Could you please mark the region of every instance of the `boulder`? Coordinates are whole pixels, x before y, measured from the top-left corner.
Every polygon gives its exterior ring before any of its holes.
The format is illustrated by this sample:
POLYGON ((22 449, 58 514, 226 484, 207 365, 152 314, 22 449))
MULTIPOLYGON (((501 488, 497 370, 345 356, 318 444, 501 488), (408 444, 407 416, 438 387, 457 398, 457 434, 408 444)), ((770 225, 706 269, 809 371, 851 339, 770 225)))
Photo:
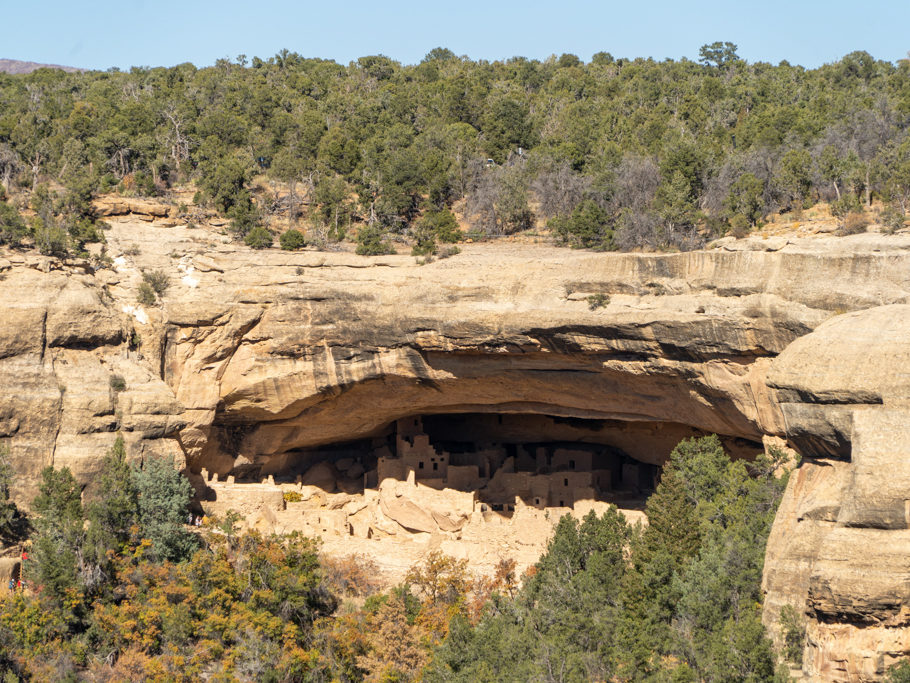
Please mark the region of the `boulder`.
POLYGON ((380 499, 380 508, 383 514, 408 531, 432 533, 437 531, 438 527, 433 515, 404 496, 384 495, 380 499))
POLYGON ((301 481, 304 486, 315 486, 327 493, 334 493, 337 489, 340 476, 337 470, 331 463, 325 462, 319 462, 308 469, 306 473, 302 477, 301 481))

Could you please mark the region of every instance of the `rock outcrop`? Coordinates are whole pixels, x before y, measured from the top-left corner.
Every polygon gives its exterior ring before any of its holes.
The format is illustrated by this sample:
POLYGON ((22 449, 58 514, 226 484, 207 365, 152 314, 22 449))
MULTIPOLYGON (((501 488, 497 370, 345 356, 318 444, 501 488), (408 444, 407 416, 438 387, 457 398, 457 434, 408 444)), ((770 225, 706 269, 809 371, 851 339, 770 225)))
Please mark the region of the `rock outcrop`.
POLYGON ((270 255, 266 264, 251 266, 248 255, 228 250, 200 257, 206 271, 193 270, 199 286, 168 303, 165 377, 186 409, 190 424, 179 436, 191 465, 226 473, 241 463, 260 463, 281 452, 369 436, 400 416, 424 412, 525 412, 589 418, 682 422, 704 430, 759 440, 763 434, 784 434, 782 417, 763 380, 770 359, 834 314, 906 297, 905 262, 892 256, 868 256, 861 268, 851 256, 810 253, 696 253, 665 256, 595 255, 551 251, 541 261, 531 248, 477 247, 453 259, 418 268, 408 257, 387 257, 367 262, 339 254, 270 255), (610 298, 610 304, 592 311, 586 299, 596 293, 610 298))
POLYGON ((91 483, 104 453, 110 448, 119 430, 135 458, 147 453, 166 454, 184 460, 174 437, 184 425, 181 408, 169 387, 139 353, 129 349, 132 330, 129 318, 118 311, 98 280, 90 275, 46 268, 47 260, 9 268, 0 282, 0 387, 0 442, 7 446, 17 475, 13 494, 26 507, 37 491, 41 469, 48 465, 69 466, 82 482, 91 483))
POLYGON ((112 197, 105 197, 94 201, 93 206, 96 215, 103 217, 135 215, 141 219, 149 221, 159 218, 175 217, 178 213, 176 207, 166 204, 149 200, 112 197))
POLYGON ((803 668, 813 681, 877 681, 889 664, 910 653, 910 400, 910 305, 893 305, 838 316, 795 342, 773 361, 768 377, 785 418, 789 438, 806 460, 792 478, 769 540, 765 569, 765 621, 774 630, 781 607, 790 603, 806 616, 808 636, 803 668))
MULTIPOLYGON (((769 545, 766 572, 769 625, 783 604, 795 604, 808 618, 807 672, 838 680, 873 680, 892 653, 907 652, 908 499, 906 479, 910 304, 910 239, 904 237, 795 239, 767 246, 759 239, 686 254, 596 254, 517 243, 466 245, 460 255, 420 266, 407 256, 364 258, 342 253, 251 251, 211 231, 117 216, 125 207, 111 208, 108 249, 115 266, 96 271, 86 262, 67 264, 13 252, 0 256, 0 439, 10 447, 21 502, 31 499, 42 466, 68 464, 87 485, 117 433, 123 433, 132 459, 155 453, 174 455, 194 474, 204 468, 221 476, 275 472, 301 452, 378 435, 398 418, 419 414, 500 413, 672 426, 672 433, 717 432, 747 451, 767 436, 784 437, 805 460, 792 479, 769 545), (169 272, 172 282, 159 308, 136 305, 136 288, 146 268, 169 272)), ((390 499, 384 503, 390 516, 419 529, 458 524, 390 499)), ((668 450, 651 440, 634 457, 660 465, 668 450)))

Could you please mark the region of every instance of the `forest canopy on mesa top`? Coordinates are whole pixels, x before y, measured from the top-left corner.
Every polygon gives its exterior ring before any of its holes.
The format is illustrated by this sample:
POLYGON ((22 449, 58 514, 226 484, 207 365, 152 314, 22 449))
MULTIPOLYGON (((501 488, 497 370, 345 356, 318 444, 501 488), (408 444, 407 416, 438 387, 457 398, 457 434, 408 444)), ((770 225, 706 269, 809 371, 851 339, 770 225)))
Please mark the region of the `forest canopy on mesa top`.
POLYGON ((222 60, 203 70, 186 63, 174 67, 71 73, 43 68, 26 75, 0 75, 0 179, 8 196, 38 214, 29 226, 0 205, 0 242, 17 242, 31 235, 39 249, 64 251, 101 238, 93 223, 90 198, 113 189, 128 195, 167 196, 177 185, 198 187, 198 202, 231 217, 233 230, 255 247, 272 244, 267 228, 275 214, 319 235, 322 243, 343 239, 353 225, 361 226, 366 250, 383 249, 388 235, 406 235, 433 249, 431 238, 458 239, 452 208, 476 235, 502 235, 546 224, 557 238, 572 246, 602 248, 693 248, 713 234, 751 229, 774 211, 799 211, 819 201, 830 201, 833 215, 843 218, 881 199, 887 224, 900 228, 910 199, 910 61, 885 62, 858 51, 817 69, 743 61, 730 42, 702 46, 700 60, 618 59, 600 52, 587 64, 572 54, 540 60, 473 61, 437 47, 417 65, 403 65, 383 56, 365 56, 345 66, 283 50, 270 59, 222 60), (252 180, 262 174, 289 189, 266 200, 255 195, 252 180))

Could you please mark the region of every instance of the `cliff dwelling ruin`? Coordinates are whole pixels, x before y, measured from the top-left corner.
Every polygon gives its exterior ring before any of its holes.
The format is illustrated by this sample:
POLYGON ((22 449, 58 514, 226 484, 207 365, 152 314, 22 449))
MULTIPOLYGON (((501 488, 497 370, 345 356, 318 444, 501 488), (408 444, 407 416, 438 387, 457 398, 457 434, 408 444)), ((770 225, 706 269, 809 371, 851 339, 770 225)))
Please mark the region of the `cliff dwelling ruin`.
MULTIPOLYGON (((397 576, 394 557, 412 555, 406 539, 419 540, 420 535, 479 566, 494 565, 498 559, 515 559, 522 568, 534 562, 546 543, 552 526, 564 513, 580 517, 592 510, 599 514, 614 503, 632 522, 642 520, 645 501, 658 483, 662 464, 678 441, 705 433, 678 423, 583 419, 539 414, 487 413, 410 415, 393 421, 368 438, 287 452, 236 466, 232 474, 222 477, 203 469, 197 481, 204 511, 222 517, 233 509, 252 525, 266 530, 297 531, 319 536, 333 552, 359 553, 374 558, 379 566, 397 576)), ((724 436, 726 449, 743 457, 752 457, 764 448, 760 442, 724 436)))

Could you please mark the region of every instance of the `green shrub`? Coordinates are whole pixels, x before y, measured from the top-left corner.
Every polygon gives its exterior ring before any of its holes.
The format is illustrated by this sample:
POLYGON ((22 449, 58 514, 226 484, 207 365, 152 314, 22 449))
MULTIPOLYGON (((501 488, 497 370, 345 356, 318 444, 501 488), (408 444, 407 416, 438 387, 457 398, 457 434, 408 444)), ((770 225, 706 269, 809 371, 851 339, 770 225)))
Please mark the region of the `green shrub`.
POLYGON ((168 288, 170 283, 170 279, 166 272, 159 270, 153 271, 143 271, 142 276, 143 282, 149 285, 158 297, 162 297, 168 288))
POLYGON ((17 247, 22 238, 26 236, 28 232, 25 222, 14 207, 4 201, 0 201, 0 244, 6 243, 17 247))
POLYGON ((212 518, 212 523, 227 536, 232 536, 237 532, 239 527, 238 523, 244 519, 244 517, 234 509, 229 509, 225 514, 223 519, 212 518))
POLYGON ((11 487, 14 479, 14 470, 9 461, 9 447, 0 444, 0 535, 8 544, 16 534, 16 523, 19 513, 16 505, 10 498, 11 487))
POLYGON ((717 215, 708 215, 705 219, 705 225, 712 235, 719 237, 726 235, 730 228, 728 221, 724 217, 717 215))
POLYGON ((243 223, 243 219, 250 208, 250 196, 245 187, 249 179, 248 171, 238 159, 229 157, 213 158, 200 167, 201 175, 198 184, 202 194, 198 193, 194 199, 194 204, 199 204, 202 199, 210 199, 215 208, 221 212, 227 214, 243 223), (236 214, 232 213, 234 209, 238 210, 236 214))
POLYGON ((84 528, 83 508, 81 502, 81 488, 67 466, 58 471, 51 467, 47 467, 41 473, 42 481, 39 485, 39 493, 32 502, 32 517, 35 532, 32 537, 32 556, 24 571, 28 580, 41 586, 41 590, 61 602, 67 594, 76 595, 81 587, 77 559, 84 528))
POLYGON ((145 458, 141 468, 133 467, 132 480, 138 495, 139 526, 142 537, 149 539, 158 558, 174 561, 186 560, 198 546, 197 539, 183 528, 192 495, 192 487, 188 480, 177 470, 171 458, 153 456, 145 458))
POLYGON ((283 494, 283 498, 285 502, 299 502, 303 499, 300 493, 296 491, 285 491, 283 494))
POLYGON ((120 392, 126 390, 127 387, 125 379, 119 374, 114 374, 110 376, 110 385, 111 389, 115 392, 120 392))
POLYGON ((897 207, 893 206, 889 206, 880 213, 880 219, 882 226, 882 232, 886 234, 893 234, 904 227, 906 217, 902 211, 897 207))
POLYGON ((36 246, 41 254, 45 255, 62 257, 67 255, 69 251, 69 237, 66 231, 62 228, 52 219, 45 220, 39 217, 33 222, 32 231, 36 246))
POLYGON ((360 229, 357 240, 358 244, 355 251, 359 255, 382 255, 395 253, 393 248, 384 237, 384 233, 378 225, 366 226, 360 229))
POLYGON ((736 214, 731 217, 729 222, 732 233, 736 238, 741 238, 746 236, 751 230, 752 226, 748 218, 742 214, 736 214))
POLYGON ((796 609, 791 605, 786 605, 781 609, 779 620, 784 647, 783 654, 789 662, 797 666, 802 666, 803 653, 806 629, 796 609))
POLYGON ((744 173, 733 183, 724 202, 728 215, 734 218, 741 217, 751 226, 755 226, 762 218, 764 206, 763 196, 764 192, 764 183, 751 173, 744 173))
POLYGON ((137 302, 142 305, 150 306, 156 304, 157 298, 154 290, 147 282, 143 281, 139 285, 137 293, 137 302))
POLYGON ((149 173, 143 171, 139 171, 133 174, 133 180, 135 192, 140 196, 152 197, 158 194, 156 186, 152 177, 149 173))
POLYGON ((447 243, 453 243, 457 242, 463 238, 463 234, 453 213, 447 208, 429 211, 419 220, 418 225, 424 227, 429 231, 434 234, 439 241, 447 243))
POLYGON ((130 539, 134 525, 138 522, 138 511, 136 490, 132 483, 132 472, 127 460, 125 444, 122 436, 118 435, 110 449, 101 461, 98 475, 94 483, 96 490, 94 498, 85 508, 86 517, 89 524, 82 553, 88 566, 93 565, 102 571, 94 576, 102 582, 111 576, 112 550, 124 547, 130 539))
POLYGON ((430 228, 424 224, 418 224, 413 231, 415 242, 411 254, 414 256, 428 256, 434 254, 437 249, 435 232, 430 228))
POLYGON ((261 226, 256 226, 245 236, 244 241, 246 245, 254 249, 261 249, 270 247, 273 242, 272 234, 265 228, 261 226))
POLYGON ((910 683, 910 661, 904 660, 888 668, 886 672, 885 683, 910 683))
POLYGON ((231 218, 230 229, 239 237, 244 238, 253 230, 260 225, 261 218, 259 212, 244 190, 242 200, 232 206, 227 215, 231 218))
POLYGON ((305 246, 306 242, 304 235, 299 231, 295 229, 289 229, 280 236, 279 241, 281 249, 286 250, 297 250, 302 248, 305 246))
POLYGON ((844 193, 840 199, 830 203, 829 208, 831 215, 836 218, 841 222, 841 227, 843 228, 847 216, 852 213, 864 211, 862 205, 857 197, 851 193, 844 193))
POLYGON ((101 176, 98 183, 98 191, 102 193, 107 193, 117 186, 118 182, 112 173, 108 173, 101 176))
POLYGON ((609 221, 609 214, 597 204, 590 200, 585 200, 575 207, 569 216, 556 216, 548 221, 548 226, 560 241, 576 248, 590 248, 607 249, 612 248, 613 236, 613 231, 609 221))
POLYGON ((597 293, 587 297, 587 299, 589 310, 595 310, 604 307, 610 303, 610 297, 602 293, 597 293))

